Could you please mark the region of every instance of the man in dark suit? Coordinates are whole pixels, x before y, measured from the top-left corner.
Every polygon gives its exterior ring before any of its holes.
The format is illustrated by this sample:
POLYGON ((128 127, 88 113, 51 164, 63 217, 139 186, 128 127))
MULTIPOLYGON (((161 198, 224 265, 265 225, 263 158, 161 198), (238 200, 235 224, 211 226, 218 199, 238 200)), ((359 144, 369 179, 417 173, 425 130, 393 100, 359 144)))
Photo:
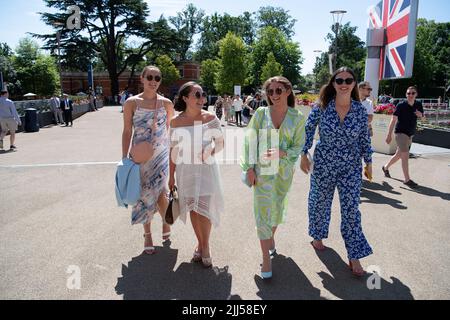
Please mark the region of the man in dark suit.
POLYGON ((68 125, 70 121, 70 126, 74 125, 73 124, 72 114, 73 108, 73 104, 72 100, 70 100, 68 95, 67 94, 63 94, 63 99, 61 99, 60 106, 61 110, 63 110, 64 116, 65 126, 69 126, 68 125))

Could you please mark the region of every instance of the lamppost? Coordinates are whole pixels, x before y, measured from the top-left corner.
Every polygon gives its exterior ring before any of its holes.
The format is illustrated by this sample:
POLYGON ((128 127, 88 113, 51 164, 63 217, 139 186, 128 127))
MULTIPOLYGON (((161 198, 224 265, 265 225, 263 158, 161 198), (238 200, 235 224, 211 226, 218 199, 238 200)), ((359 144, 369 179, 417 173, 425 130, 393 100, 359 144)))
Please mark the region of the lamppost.
MULTIPOLYGON (((60 81, 60 83, 61 97, 63 94, 62 75, 61 62, 60 48, 61 38, 61 31, 63 30, 57 30, 56 34, 57 44, 57 45, 58 65, 60 81)), ((55 22, 52 24, 56 27, 64 26, 64 23, 60 22, 55 22)))
POLYGON ((334 10, 329 12, 333 15, 333 26, 332 30, 334 31, 335 35, 334 48, 334 52, 329 56, 331 61, 330 74, 334 73, 336 69, 337 58, 338 50, 338 44, 337 42, 339 30, 339 26, 342 20, 343 16, 347 11, 343 10, 334 10))
MULTIPOLYGON (((313 88, 316 93, 317 90, 317 74, 314 74, 314 86, 313 88)), ((317 63, 317 59, 320 53, 321 55, 322 51, 323 50, 315 50, 313 52, 317 55, 315 56, 316 60, 316 64, 317 63)))

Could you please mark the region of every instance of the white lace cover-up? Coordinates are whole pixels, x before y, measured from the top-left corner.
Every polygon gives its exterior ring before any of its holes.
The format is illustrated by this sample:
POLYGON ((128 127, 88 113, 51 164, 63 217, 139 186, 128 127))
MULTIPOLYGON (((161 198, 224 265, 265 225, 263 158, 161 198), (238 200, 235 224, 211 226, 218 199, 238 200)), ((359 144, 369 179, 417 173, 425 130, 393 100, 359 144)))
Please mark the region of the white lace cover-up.
POLYGON ((171 144, 174 149, 173 151, 176 155, 176 184, 178 189, 178 193, 180 206, 180 217, 185 224, 187 212, 194 211, 208 218, 214 227, 218 227, 220 220, 220 216, 224 210, 223 189, 218 164, 214 156, 202 163, 200 156, 202 149, 213 145, 213 139, 223 138, 220 121, 216 116, 214 119, 206 123, 198 125, 179 127, 171 129, 171 144))

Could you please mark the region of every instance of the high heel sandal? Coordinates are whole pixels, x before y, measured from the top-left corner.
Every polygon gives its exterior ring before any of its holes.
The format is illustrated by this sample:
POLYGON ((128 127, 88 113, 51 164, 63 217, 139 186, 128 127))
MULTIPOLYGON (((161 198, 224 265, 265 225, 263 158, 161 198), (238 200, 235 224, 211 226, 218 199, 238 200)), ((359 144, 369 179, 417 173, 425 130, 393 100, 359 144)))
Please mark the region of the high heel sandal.
MULTIPOLYGON (((149 255, 155 254, 156 252, 155 247, 153 246, 145 246, 144 248, 144 252, 149 255)), ((151 233, 144 233, 143 237, 145 238, 148 235, 152 236, 151 235, 151 233)))
POLYGON ((163 241, 171 240, 170 239, 171 232, 169 231, 170 232, 163 233, 162 236, 163 241))
POLYGON ((195 250, 193 254, 192 261, 194 262, 198 262, 202 261, 201 252, 197 250, 195 250))
MULTIPOLYGON (((271 271, 265 272, 261 271, 260 274, 261 278, 264 280, 271 279, 273 274, 272 273, 272 269, 271 271)), ((262 263, 261 266, 262 268, 262 263)))
POLYGON ((212 267, 212 258, 210 257, 201 257, 202 264, 204 268, 207 268, 212 267))
POLYGON ((365 273, 365 271, 364 270, 360 271, 356 271, 353 269, 353 265, 350 259, 349 263, 349 267, 351 270, 353 275, 357 276, 358 277, 362 277, 365 273))
POLYGON ((314 241, 311 241, 310 243, 313 247, 315 250, 322 251, 326 250, 326 248, 322 243, 322 246, 321 247, 317 247, 314 245, 314 241))

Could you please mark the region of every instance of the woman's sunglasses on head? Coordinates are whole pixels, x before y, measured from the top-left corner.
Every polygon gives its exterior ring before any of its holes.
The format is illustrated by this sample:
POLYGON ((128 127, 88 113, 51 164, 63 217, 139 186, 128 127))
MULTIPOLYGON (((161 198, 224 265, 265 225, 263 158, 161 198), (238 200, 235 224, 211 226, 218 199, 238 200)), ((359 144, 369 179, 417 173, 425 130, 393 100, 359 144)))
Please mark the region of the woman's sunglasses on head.
POLYGON ((335 80, 336 84, 341 85, 345 82, 345 84, 349 85, 353 83, 354 81, 354 79, 352 78, 345 78, 347 79, 339 78, 335 78, 335 80))
POLYGON ((283 88, 279 87, 274 90, 275 89, 269 89, 268 88, 267 93, 269 96, 273 96, 275 92, 277 95, 281 95, 284 92, 288 90, 285 88, 283 88))
POLYGON ((157 75, 155 76, 151 75, 147 75, 146 78, 149 81, 155 80, 156 82, 160 82, 161 80, 161 76, 157 75))

